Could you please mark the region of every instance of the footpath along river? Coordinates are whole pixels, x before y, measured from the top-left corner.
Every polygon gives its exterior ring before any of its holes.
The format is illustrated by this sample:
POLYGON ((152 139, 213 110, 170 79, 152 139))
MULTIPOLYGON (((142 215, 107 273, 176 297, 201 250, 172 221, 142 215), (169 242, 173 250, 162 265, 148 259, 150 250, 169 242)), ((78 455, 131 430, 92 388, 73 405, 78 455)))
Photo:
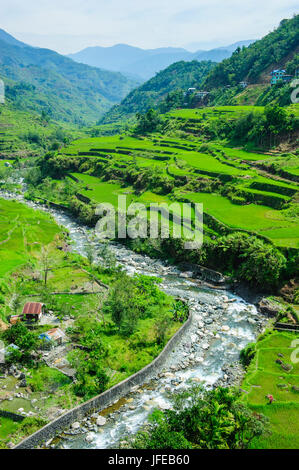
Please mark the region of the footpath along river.
MULTIPOLYGON (((165 409, 171 406, 170 391, 181 390, 195 383, 201 383, 208 387, 219 385, 227 386, 239 383, 243 373, 239 361, 239 353, 248 343, 254 341, 267 324, 267 319, 256 310, 255 306, 228 291, 204 287, 195 279, 190 279, 187 274, 161 260, 154 260, 144 255, 137 254, 117 243, 111 243, 110 248, 114 253, 119 264, 131 275, 138 273, 161 278, 160 288, 169 294, 186 300, 192 313, 192 322, 180 342, 170 354, 161 371, 142 387, 136 388, 128 395, 109 408, 84 419, 80 423, 76 423, 51 445, 61 448, 116 448, 145 424, 150 413, 156 408, 165 409)), ((63 211, 42 206, 29 201, 24 201, 23 196, 0 191, 0 197, 8 199, 16 199, 35 209, 42 210, 52 214, 57 223, 68 229, 72 243, 72 250, 83 255, 87 238, 95 243, 94 230, 81 225, 63 211)))

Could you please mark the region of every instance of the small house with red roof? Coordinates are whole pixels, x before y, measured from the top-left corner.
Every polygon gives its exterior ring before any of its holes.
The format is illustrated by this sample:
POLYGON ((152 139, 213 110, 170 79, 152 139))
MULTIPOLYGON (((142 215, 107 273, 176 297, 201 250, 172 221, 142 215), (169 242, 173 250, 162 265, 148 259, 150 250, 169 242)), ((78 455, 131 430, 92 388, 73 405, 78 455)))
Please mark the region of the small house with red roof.
POLYGON ((45 312, 45 306, 43 303, 37 302, 27 302, 24 307, 23 310, 22 314, 25 319, 30 321, 34 321, 38 322, 41 318, 41 317, 45 312))

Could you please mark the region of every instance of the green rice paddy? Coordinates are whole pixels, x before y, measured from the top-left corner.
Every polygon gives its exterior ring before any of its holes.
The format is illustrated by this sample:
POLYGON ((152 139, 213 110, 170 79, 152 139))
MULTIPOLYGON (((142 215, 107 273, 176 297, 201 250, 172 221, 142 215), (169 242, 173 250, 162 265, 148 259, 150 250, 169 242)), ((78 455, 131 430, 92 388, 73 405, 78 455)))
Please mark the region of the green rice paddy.
POLYGON ((268 417, 270 421, 271 434, 268 438, 255 439, 253 443, 252 447, 257 448, 272 448, 291 449, 298 448, 299 444, 299 391, 299 363, 293 363, 291 355, 294 350, 294 345, 292 348, 292 341, 299 338, 299 334, 274 332, 262 340, 257 342, 257 352, 255 357, 250 365, 247 373, 242 385, 243 395, 242 399, 251 406, 254 411, 262 413, 268 417), (291 371, 284 370, 277 360, 281 360, 283 363, 291 366, 291 371), (267 395, 272 395, 275 400, 270 405, 267 395))
POLYGON ((47 214, 33 210, 22 204, 12 201, 0 199, 0 256, 1 260, 0 267, 0 276, 2 276, 28 261, 33 253, 39 250, 41 246, 50 243, 53 239, 60 231, 59 227, 51 219, 47 214))
MULTIPOLYGON (((220 180, 233 186, 248 202, 244 205, 233 204, 231 200, 217 193, 197 192, 181 187, 168 194, 156 194, 155 189, 145 187, 145 192, 135 194, 134 188, 130 187, 120 178, 109 182, 88 174, 73 173, 85 186, 81 193, 96 202, 109 202, 116 205, 119 195, 126 195, 128 204, 133 201, 148 203, 175 201, 173 194, 178 194, 194 202, 202 202, 206 213, 210 214, 233 229, 245 229, 265 236, 278 246, 285 247, 298 247, 299 231, 299 222, 295 219, 286 218, 282 210, 295 200, 299 187, 296 182, 268 175, 247 164, 259 161, 282 161, 287 171, 297 172, 298 158, 294 156, 288 157, 280 157, 237 148, 232 148, 220 142, 210 142, 208 151, 201 151, 202 143, 198 137, 182 138, 178 135, 164 135, 156 133, 144 137, 121 135, 79 139, 75 141, 64 150, 62 155, 99 159, 116 169, 123 168, 151 169, 176 186, 184 176, 195 182, 199 179, 212 182, 220 180)), ((194 121, 193 125, 204 120, 225 118, 234 119, 249 110, 260 113, 263 107, 241 106, 221 106, 216 108, 186 109, 177 110, 166 114, 174 119, 194 121)))

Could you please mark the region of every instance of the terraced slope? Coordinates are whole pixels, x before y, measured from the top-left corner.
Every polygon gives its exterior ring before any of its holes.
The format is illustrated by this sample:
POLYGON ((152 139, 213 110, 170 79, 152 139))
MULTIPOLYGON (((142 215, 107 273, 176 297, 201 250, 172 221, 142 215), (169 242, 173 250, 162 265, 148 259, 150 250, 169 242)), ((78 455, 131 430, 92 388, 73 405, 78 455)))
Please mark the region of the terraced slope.
POLYGON ((38 213, 22 204, 17 203, 13 201, 7 201, 0 198, 0 255, 1 259, 0 272, 0 276, 3 276, 30 260, 32 253, 37 252, 44 245, 49 244, 60 231, 59 227, 55 224, 47 214, 42 213, 38 213))
MULTIPOLYGON (((212 151, 207 151, 200 138, 185 139, 157 134, 152 134, 146 137, 118 136, 82 139, 75 141, 56 157, 54 171, 61 171, 62 165, 64 174, 72 173, 79 181, 78 191, 86 197, 95 202, 111 202, 116 205, 118 195, 127 195, 127 200, 151 203, 182 201, 203 204, 207 237, 240 229, 256 233, 281 247, 299 247, 299 219, 290 209, 296 206, 298 186, 296 182, 263 173, 257 168, 247 163, 252 162, 269 161, 274 157, 271 155, 252 153, 233 148, 225 147, 217 142, 212 144, 212 151)), ((207 110, 213 120, 214 114, 227 113, 233 115, 243 110, 229 109, 207 110)), ((204 111, 182 110, 171 114, 182 119, 182 115, 202 115, 204 111)))
POLYGON ((83 131, 77 129, 69 125, 46 120, 42 116, 35 113, 30 113, 18 110, 6 103, 5 105, 0 105, 0 158, 9 159, 17 157, 24 157, 38 155, 42 152, 64 145, 65 142, 69 141, 73 138, 84 135, 83 131))
POLYGON ((249 404, 256 412, 262 413, 270 418, 271 426, 271 434, 268 438, 256 439, 253 443, 253 447, 258 448, 281 448, 285 449, 298 448, 299 418, 299 365, 293 362, 291 356, 295 348, 291 343, 299 337, 298 334, 274 332, 262 340, 257 342, 256 354, 250 366, 242 386, 243 391, 243 400, 249 404), (275 401, 270 405, 266 395, 272 395, 275 401))

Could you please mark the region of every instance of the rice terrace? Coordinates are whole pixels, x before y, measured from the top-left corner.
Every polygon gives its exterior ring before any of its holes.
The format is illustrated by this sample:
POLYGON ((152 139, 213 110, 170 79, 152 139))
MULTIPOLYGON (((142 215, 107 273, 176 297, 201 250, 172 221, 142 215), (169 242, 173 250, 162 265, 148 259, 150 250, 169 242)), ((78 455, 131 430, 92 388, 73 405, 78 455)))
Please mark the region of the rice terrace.
MULTIPOLYGON (((134 47, 117 42, 118 28, 105 39, 105 21, 95 20, 103 35, 86 48, 87 35, 46 36, 35 32, 13 36, 0 28, 0 76, 4 85, 0 116, 0 449, 49 449, 53 452, 82 449, 116 451, 146 449, 150 452, 179 450, 187 459, 189 450, 218 449, 299 449, 299 167, 299 105, 297 97, 299 78, 299 17, 285 9, 288 19, 275 20, 270 33, 265 24, 260 32, 248 26, 247 35, 260 39, 231 41, 231 46, 220 46, 210 30, 203 41, 203 24, 192 32, 189 46, 173 47, 170 31, 164 48, 157 23, 157 48, 134 47), (211 50, 201 49, 210 41, 214 46, 211 50), (109 235, 102 238, 99 227, 109 235)), ((178 26, 190 16, 172 10, 178 26)), ((224 20, 226 32, 220 44, 229 44, 230 24, 224 20)), ((76 5, 73 10, 83 17, 90 14, 76 5)), ((203 7, 211 31, 215 22, 203 7)), ((194 11, 194 25, 201 21, 194 11)), ((241 5, 235 8, 235 15, 241 14, 241 5)), ((252 12, 252 23, 260 24, 252 12)))

